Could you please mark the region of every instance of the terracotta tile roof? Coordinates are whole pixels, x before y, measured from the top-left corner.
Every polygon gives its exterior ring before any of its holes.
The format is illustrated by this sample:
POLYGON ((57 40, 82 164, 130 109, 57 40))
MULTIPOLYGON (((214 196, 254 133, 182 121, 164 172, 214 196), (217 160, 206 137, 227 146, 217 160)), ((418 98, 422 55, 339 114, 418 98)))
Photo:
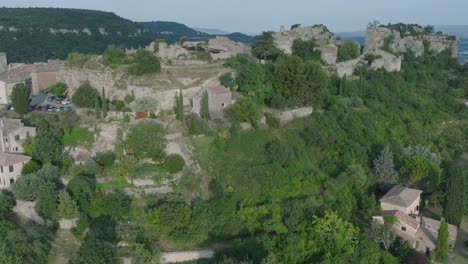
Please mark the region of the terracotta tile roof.
POLYGON ((393 216, 397 218, 400 222, 402 222, 416 230, 419 228, 420 222, 416 219, 398 210, 390 210, 388 211, 384 211, 382 212, 382 216, 393 216))
POLYGON ((224 94, 231 93, 231 91, 227 88, 223 86, 214 86, 216 87, 212 87, 208 88, 208 91, 213 94, 224 94))
POLYGON ((378 201, 382 202, 395 205, 405 207, 409 206, 415 201, 419 198, 422 192, 421 190, 407 188, 401 185, 396 185, 378 201))
POLYGON ((23 155, 0 152, 0 166, 8 166, 13 165, 31 160, 31 157, 23 155))

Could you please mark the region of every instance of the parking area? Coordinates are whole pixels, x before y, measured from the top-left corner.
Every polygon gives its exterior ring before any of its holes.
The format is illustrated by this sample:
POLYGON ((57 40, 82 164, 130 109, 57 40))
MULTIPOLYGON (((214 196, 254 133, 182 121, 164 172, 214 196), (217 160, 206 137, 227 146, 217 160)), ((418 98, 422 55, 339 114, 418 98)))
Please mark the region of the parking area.
POLYGON ((30 105, 30 111, 41 112, 39 111, 46 112, 58 112, 63 111, 70 112, 75 110, 71 103, 70 99, 65 98, 65 96, 57 96, 50 94, 46 92, 42 92, 33 96, 30 105))

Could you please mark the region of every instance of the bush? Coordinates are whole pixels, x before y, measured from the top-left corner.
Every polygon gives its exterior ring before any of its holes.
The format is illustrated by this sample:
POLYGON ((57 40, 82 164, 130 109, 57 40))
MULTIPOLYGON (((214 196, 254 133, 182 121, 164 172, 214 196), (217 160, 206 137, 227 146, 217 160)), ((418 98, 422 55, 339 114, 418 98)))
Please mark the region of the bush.
POLYGON ((116 158, 115 154, 112 152, 98 152, 100 153, 96 153, 95 160, 98 164, 105 167, 109 167, 113 165, 116 158))
POLYGON ((449 90, 449 94, 454 97, 459 98, 464 98, 466 94, 464 89, 458 88, 460 89, 453 89, 449 90))
POLYGON ((359 44, 358 44, 353 41, 345 41, 344 45, 338 49, 338 61, 346 61, 356 59, 360 54, 360 49, 359 44))
POLYGON ((105 65, 110 66, 114 66, 124 64, 126 59, 126 55, 124 51, 121 49, 113 45, 110 45, 103 54, 102 58, 105 65))
POLYGON ((83 173, 86 175, 95 175, 97 171, 98 167, 98 164, 92 159, 88 160, 83 164, 83 173))
POLYGON ((117 100, 114 105, 115 105, 115 109, 118 111, 121 111, 125 106, 125 102, 121 100, 117 100))
POLYGON ((155 73, 159 73, 161 69, 160 60, 151 53, 145 50, 139 49, 141 50, 138 50, 135 56, 134 61, 129 67, 127 72, 131 75, 142 76, 140 75, 155 73))
POLYGON ((271 129, 276 129, 280 127, 280 120, 272 115, 271 113, 267 113, 265 114, 266 122, 271 129))
POLYGON ((131 128, 129 132, 127 137, 126 144, 127 150, 137 158, 150 158, 154 160, 160 160, 164 158, 165 141, 164 136, 164 131, 163 127, 159 124, 149 120, 140 122, 131 128))
POLYGON ((39 170, 42 167, 35 161, 31 160, 25 164, 22 169, 21 172, 22 175, 33 173, 39 170))
POLYGON ((234 78, 233 78, 231 73, 225 73, 219 77, 220 83, 224 86, 230 88, 232 91, 236 86, 236 82, 234 78))
POLYGON ((243 122, 248 122, 252 124, 252 125, 256 125, 258 119, 260 115, 260 106, 255 103, 252 99, 248 98, 242 98, 233 105, 226 110, 227 114, 230 116, 233 121, 238 123, 243 122))
POLYGON ((206 121, 200 117, 196 115, 192 115, 194 116, 190 116, 187 120, 187 125, 189 130, 189 134, 192 135, 201 135, 206 133, 208 129, 208 127, 206 121))
POLYGON ((68 86, 64 83, 61 82, 57 83, 48 88, 48 90, 51 94, 56 95, 62 95, 68 88, 68 86))
POLYGON ((91 85, 88 80, 86 81, 78 88, 74 94, 73 93, 72 100, 73 104, 77 107, 82 108, 94 109, 95 107, 95 98, 99 96, 98 91, 93 87, 91 85))
POLYGON ((173 174, 181 171, 185 165, 185 161, 180 155, 176 154, 172 154, 166 158, 165 165, 166 170, 171 173, 173 174))
POLYGON ((88 62, 89 61, 92 56, 93 55, 84 54, 76 52, 71 52, 73 53, 68 54, 65 64, 68 67, 74 67, 83 68, 87 61, 88 62))

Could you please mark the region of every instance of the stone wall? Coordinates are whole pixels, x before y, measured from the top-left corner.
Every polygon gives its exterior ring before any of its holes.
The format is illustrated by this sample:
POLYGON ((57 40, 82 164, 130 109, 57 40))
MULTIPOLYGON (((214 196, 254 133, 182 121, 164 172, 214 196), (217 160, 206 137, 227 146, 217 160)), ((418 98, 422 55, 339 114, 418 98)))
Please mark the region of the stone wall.
POLYGON ((315 39, 320 47, 333 43, 333 34, 327 30, 325 26, 309 26, 307 27, 301 27, 290 30, 280 31, 273 34, 276 46, 281 50, 288 54, 292 54, 292 45, 294 40, 297 39, 308 40, 315 39))
POLYGON ((452 53, 452 57, 456 58, 458 55, 458 40, 449 40, 448 35, 431 34, 405 35, 403 36, 397 31, 384 27, 373 27, 368 29, 366 36, 366 41, 364 49, 364 53, 372 53, 379 49, 384 45, 385 39, 392 38, 390 46, 396 53, 404 53, 408 51, 413 51, 418 57, 424 53, 424 42, 428 41, 430 45, 430 49, 438 53, 448 48, 452 53))

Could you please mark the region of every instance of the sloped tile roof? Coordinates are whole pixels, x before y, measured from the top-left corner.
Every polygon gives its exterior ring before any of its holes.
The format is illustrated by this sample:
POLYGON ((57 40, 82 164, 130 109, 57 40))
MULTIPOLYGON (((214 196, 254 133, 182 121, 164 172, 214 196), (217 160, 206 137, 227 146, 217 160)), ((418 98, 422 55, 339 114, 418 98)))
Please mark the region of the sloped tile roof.
POLYGON ((384 211, 382 212, 382 216, 393 216, 397 218, 400 222, 402 222, 416 230, 419 228, 420 222, 416 219, 398 210, 390 210, 388 211, 384 211))
POLYGON ((31 160, 31 157, 23 155, 0 152, 0 166, 8 166, 13 165, 31 160))
POLYGON ((231 91, 227 88, 223 86, 214 86, 216 87, 212 87, 208 88, 209 92, 213 94, 224 94, 231 93, 231 91))
POLYGON ((422 192, 421 190, 407 188, 401 185, 396 185, 378 201, 382 202, 395 205, 404 207, 408 207, 409 206, 415 201, 419 198, 422 192))

